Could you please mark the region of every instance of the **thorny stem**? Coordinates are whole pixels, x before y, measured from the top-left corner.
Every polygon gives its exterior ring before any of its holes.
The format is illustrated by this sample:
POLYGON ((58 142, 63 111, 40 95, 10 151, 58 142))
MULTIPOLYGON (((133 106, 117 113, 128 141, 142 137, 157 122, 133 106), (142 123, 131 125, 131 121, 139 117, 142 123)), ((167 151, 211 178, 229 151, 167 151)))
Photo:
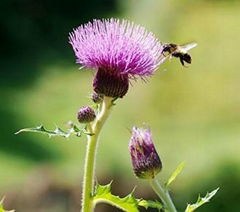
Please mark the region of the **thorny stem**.
POLYGON ((151 180, 150 179, 150 183, 153 189, 160 198, 162 201, 164 205, 166 210, 164 211, 171 212, 177 212, 177 211, 171 198, 167 189, 162 187, 162 185, 155 179, 151 180))
POLYGON ((99 114, 98 112, 96 119, 88 126, 88 130, 92 134, 87 136, 87 147, 85 160, 84 173, 83 185, 82 202, 82 207, 81 211, 84 212, 92 212, 94 207, 92 195, 93 195, 94 179, 95 162, 97 145, 99 136, 102 128, 111 111, 113 104, 113 99, 110 97, 104 97, 103 101, 101 104, 99 114))

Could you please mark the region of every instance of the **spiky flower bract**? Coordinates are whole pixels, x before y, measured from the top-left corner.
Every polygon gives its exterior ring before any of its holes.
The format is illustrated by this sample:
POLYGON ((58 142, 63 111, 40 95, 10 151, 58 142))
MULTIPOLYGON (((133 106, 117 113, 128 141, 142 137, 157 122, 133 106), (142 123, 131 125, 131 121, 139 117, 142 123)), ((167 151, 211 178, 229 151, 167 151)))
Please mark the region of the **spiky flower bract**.
POLYGON ((163 46, 153 34, 154 33, 149 32, 143 27, 135 24, 126 20, 121 20, 112 18, 112 19, 95 20, 86 24, 80 26, 71 33, 69 37, 70 43, 74 50, 76 57, 76 62, 80 64, 84 67, 92 68, 97 70, 93 83, 94 91, 103 95, 117 98, 122 97, 127 93, 129 85, 129 79, 144 78, 152 75, 154 71, 166 58, 162 55, 163 46))
POLYGON ((152 139, 152 135, 150 130, 141 128, 133 127, 132 132, 132 134, 129 145, 129 149, 131 156, 133 168, 135 175, 140 178, 147 179, 153 179, 160 171, 162 167, 162 164, 159 156, 154 146, 152 139))

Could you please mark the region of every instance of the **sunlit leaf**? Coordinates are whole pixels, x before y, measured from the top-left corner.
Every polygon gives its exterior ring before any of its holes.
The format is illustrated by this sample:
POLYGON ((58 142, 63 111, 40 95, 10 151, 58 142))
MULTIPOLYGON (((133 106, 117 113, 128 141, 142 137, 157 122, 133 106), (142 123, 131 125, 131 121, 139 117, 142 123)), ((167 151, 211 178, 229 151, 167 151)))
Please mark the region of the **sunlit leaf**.
POLYGON ((95 204, 99 202, 105 202, 110 204, 123 210, 124 211, 138 212, 138 201, 134 198, 132 194, 130 194, 125 197, 121 198, 118 196, 113 195, 111 192, 111 183, 103 186, 98 184, 97 183, 94 196, 94 200, 95 204))
POLYGON ((207 193, 205 197, 200 197, 200 195, 196 203, 192 204, 188 204, 186 209, 185 212, 191 212, 198 208, 204 204, 210 201, 211 198, 216 194, 219 189, 219 188, 216 189, 213 191, 209 193, 207 193))
POLYGON ((58 136, 62 137, 67 138, 72 135, 75 135, 79 137, 83 134, 91 135, 93 134, 88 133, 85 128, 81 129, 76 126, 77 125, 72 124, 70 128, 71 129, 69 129, 65 131, 62 129, 58 127, 55 128, 55 130, 48 130, 42 125, 38 126, 34 128, 26 128, 22 129, 15 133, 16 134, 18 134, 24 132, 33 132, 45 134, 49 136, 50 137, 54 136, 58 136))
POLYGON ((155 208, 159 209, 162 208, 162 207, 161 203, 152 201, 148 201, 143 199, 136 199, 133 194, 133 192, 126 196, 121 198, 121 197, 114 195, 111 192, 111 183, 103 186, 98 184, 96 186, 95 192, 93 197, 95 205, 96 203, 103 202, 108 203, 124 211, 129 212, 139 212, 139 211, 138 207, 141 206, 147 208, 152 207, 150 208, 155 208))
POLYGON ((183 169, 185 165, 185 163, 183 162, 181 163, 180 163, 173 173, 171 175, 168 180, 166 184, 167 187, 172 183, 181 172, 183 169))
POLYGON ((14 212, 14 210, 9 211, 4 209, 3 206, 4 197, 0 202, 0 212, 14 212))
POLYGON ((145 200, 141 199, 143 200, 138 200, 138 205, 144 207, 146 209, 151 208, 155 208, 159 210, 160 211, 163 207, 163 205, 159 202, 157 201, 145 200))

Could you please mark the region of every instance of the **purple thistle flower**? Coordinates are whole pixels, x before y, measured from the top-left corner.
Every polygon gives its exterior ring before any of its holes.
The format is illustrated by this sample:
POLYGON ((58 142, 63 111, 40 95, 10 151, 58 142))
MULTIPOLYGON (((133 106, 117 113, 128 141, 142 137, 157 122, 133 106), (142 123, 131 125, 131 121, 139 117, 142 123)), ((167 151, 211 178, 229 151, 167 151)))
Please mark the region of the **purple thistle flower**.
POLYGON ((69 37, 70 43, 74 50, 76 57, 76 62, 80 64, 84 67, 92 68, 97 70, 93 83, 94 91, 100 94, 112 97, 122 97, 127 93, 129 85, 129 79, 136 79, 137 77, 144 78, 152 75, 154 71, 160 64, 164 62, 165 58, 162 53, 163 48, 162 44, 158 41, 152 33, 147 31, 145 28, 135 24, 126 20, 120 20, 111 18, 113 19, 94 20, 86 24, 80 26, 71 33, 69 37))
POLYGON ((140 178, 147 179, 152 179, 159 173, 162 168, 162 164, 158 154, 154 146, 152 139, 151 131, 148 129, 143 129, 135 127, 133 127, 132 134, 129 145, 129 149, 131 156, 133 169, 136 176, 140 178))

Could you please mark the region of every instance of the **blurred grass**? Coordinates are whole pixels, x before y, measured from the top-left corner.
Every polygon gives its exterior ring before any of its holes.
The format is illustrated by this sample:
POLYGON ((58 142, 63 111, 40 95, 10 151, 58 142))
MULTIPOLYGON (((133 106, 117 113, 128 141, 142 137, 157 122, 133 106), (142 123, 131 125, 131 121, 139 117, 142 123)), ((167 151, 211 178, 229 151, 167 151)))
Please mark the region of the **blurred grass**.
MULTIPOLYGON (((240 3, 218 3, 211 1, 186 1, 180 2, 173 0, 168 2, 147 0, 137 2, 133 1, 126 3, 122 2, 122 6, 126 11, 124 16, 144 25, 155 33, 164 42, 170 42, 183 43, 196 40, 198 47, 192 50, 193 64, 188 68, 181 67, 179 60, 174 59, 161 67, 149 83, 134 83, 126 97, 122 100, 118 100, 111 116, 103 131, 98 152, 97 168, 98 176, 108 175, 109 180, 117 176, 118 180, 128 180, 133 185, 142 183, 135 179, 132 172, 128 150, 129 130, 133 125, 141 126, 144 122, 151 127, 156 145, 164 165, 164 170, 160 177, 165 179, 175 167, 182 161, 186 161, 186 167, 173 186, 176 191, 181 192, 188 190, 185 196, 195 193, 197 198, 198 191, 195 187, 203 191, 210 185, 209 191, 225 181, 217 176, 226 164, 233 164, 237 166, 240 161, 239 148, 240 128, 240 99, 238 95, 240 74, 239 50, 240 32, 238 20, 240 20, 240 3)), ((1 143, 7 143, 10 150, 16 147, 10 145, 12 137, 6 136, 23 127, 29 127, 43 124, 48 128, 54 128, 57 123, 63 128, 68 120, 76 121, 76 113, 79 107, 90 103, 91 83, 93 72, 85 71, 77 71, 78 65, 69 66, 61 62, 57 61, 49 65, 44 65, 41 69, 41 74, 30 87, 17 89, 12 86, 1 92, 7 102, 8 111, 13 112, 15 121, 14 126, 5 126, 4 131, 1 135, 1 143)), ((14 189, 21 186, 35 167, 49 165, 59 180, 68 184, 75 184, 81 180, 85 147, 86 143, 85 139, 72 138, 68 140, 61 138, 50 138, 40 135, 22 134, 14 138, 24 153, 24 147, 27 154, 21 156, 13 151, 0 151, 1 170, 0 177, 0 187, 2 191, 14 189), (32 156, 41 153, 44 160, 32 158, 30 151, 32 145, 35 145, 32 156)), ((240 169, 234 171, 234 180, 240 183, 240 169)), ((229 179, 234 168, 229 168, 229 179)))

